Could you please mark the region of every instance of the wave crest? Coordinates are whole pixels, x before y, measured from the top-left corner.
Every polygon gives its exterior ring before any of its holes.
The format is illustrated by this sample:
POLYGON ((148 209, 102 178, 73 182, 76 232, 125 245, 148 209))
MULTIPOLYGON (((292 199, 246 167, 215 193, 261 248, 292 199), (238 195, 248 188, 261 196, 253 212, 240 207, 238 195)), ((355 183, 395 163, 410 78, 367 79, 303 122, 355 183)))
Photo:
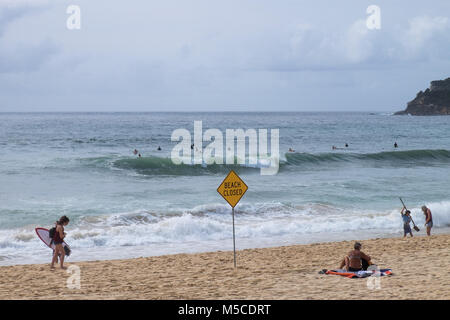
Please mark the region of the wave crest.
POLYGON ((286 160, 286 164, 294 166, 308 164, 317 164, 333 162, 348 162, 352 163, 359 162, 377 162, 381 164, 403 164, 407 163, 412 164, 433 163, 437 162, 450 163, 450 150, 437 149, 439 150, 418 150, 396 151, 388 151, 376 153, 348 153, 344 152, 312 154, 306 153, 289 153, 285 154, 286 160))

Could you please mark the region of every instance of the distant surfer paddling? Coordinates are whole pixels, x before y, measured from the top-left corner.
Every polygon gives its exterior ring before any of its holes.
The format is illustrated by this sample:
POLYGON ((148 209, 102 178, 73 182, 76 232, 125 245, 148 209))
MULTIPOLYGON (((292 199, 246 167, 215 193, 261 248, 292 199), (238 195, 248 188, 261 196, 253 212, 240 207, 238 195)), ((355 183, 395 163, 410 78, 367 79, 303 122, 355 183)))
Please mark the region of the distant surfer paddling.
POLYGON ((138 156, 138 158, 141 158, 142 157, 140 152, 136 149, 134 149, 133 154, 138 156))
POLYGON ((63 245, 64 239, 66 235, 64 231, 64 226, 68 226, 70 219, 66 216, 62 216, 55 224, 55 229, 56 227, 54 234, 52 238, 52 242, 55 246, 55 247, 51 264, 51 267, 52 271, 54 268, 54 264, 57 263, 59 256, 61 269, 66 269, 63 264, 64 264, 65 251, 63 245))

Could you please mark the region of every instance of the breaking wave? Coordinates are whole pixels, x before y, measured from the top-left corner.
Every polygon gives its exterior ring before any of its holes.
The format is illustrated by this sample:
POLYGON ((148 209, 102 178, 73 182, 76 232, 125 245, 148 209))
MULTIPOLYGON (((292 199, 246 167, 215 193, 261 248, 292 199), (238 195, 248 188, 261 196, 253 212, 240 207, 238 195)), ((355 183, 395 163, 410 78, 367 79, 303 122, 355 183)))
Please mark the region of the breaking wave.
MULTIPOLYGON (((374 153, 349 153, 343 152, 310 154, 312 153, 285 153, 285 160, 281 160, 280 165, 280 169, 299 170, 303 168, 326 166, 333 164, 359 164, 363 166, 430 166, 446 164, 450 164, 450 150, 410 150, 408 151, 394 151, 374 153)), ((216 164, 210 165, 196 165, 184 164, 178 165, 174 164, 170 158, 162 158, 154 157, 136 158, 126 158, 117 160, 113 162, 113 167, 128 170, 133 170, 141 174, 150 175, 199 175, 206 174, 225 173, 232 169, 239 172, 258 170, 265 165, 259 162, 258 165, 220 165, 216 164)))
MULTIPOLYGON (((133 246, 168 243, 172 244, 189 242, 216 241, 230 238, 231 213, 228 205, 212 203, 170 213, 159 213, 143 211, 99 216, 85 216, 68 229, 69 241, 72 247, 84 248, 133 246)), ((398 209, 381 212, 345 209, 322 204, 313 204, 293 206, 281 203, 239 204, 236 209, 236 233, 238 237, 256 240, 263 238, 303 235, 333 232, 350 232, 376 230, 384 230, 388 232, 402 232, 402 223, 398 209)), ((18 248, 42 245, 34 235, 34 229, 20 229, 0 230, 0 248, 18 248)), ((434 227, 450 227, 450 201, 429 204, 429 208, 432 210, 434 227)), ((419 206, 411 209, 416 225, 423 225, 425 219, 419 206)))

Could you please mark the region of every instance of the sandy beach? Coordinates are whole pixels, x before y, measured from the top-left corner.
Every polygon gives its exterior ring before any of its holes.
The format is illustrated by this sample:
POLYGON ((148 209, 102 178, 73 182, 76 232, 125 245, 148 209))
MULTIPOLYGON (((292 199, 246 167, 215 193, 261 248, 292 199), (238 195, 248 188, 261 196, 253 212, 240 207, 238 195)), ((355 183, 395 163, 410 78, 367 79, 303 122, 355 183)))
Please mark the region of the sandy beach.
POLYGON ((232 252, 212 252, 196 254, 181 254, 125 260, 97 261, 68 263, 67 266, 76 265, 81 269, 81 289, 67 289, 67 280, 70 275, 65 270, 57 269, 51 272, 48 265, 27 265, 0 267, 0 299, 450 299, 450 234, 430 236, 419 236, 412 238, 387 238, 362 241, 363 251, 372 256, 373 261, 381 268, 388 267, 393 269, 394 275, 380 278, 380 289, 368 290, 367 279, 349 279, 339 276, 318 274, 319 270, 337 268, 339 261, 353 245, 353 241, 335 242, 237 251, 238 268, 234 270, 232 252))

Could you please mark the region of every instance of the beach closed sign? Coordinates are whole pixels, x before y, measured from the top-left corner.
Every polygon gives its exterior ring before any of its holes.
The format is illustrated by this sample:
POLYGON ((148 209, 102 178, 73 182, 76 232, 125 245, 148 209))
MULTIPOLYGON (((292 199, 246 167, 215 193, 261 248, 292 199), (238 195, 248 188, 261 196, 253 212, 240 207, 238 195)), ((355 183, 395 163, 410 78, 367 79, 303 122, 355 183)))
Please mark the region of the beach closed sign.
POLYGON ((248 187, 240 177, 232 170, 231 170, 227 176, 220 185, 217 190, 219 194, 221 194, 224 199, 229 203, 232 208, 234 208, 248 189, 248 187))

